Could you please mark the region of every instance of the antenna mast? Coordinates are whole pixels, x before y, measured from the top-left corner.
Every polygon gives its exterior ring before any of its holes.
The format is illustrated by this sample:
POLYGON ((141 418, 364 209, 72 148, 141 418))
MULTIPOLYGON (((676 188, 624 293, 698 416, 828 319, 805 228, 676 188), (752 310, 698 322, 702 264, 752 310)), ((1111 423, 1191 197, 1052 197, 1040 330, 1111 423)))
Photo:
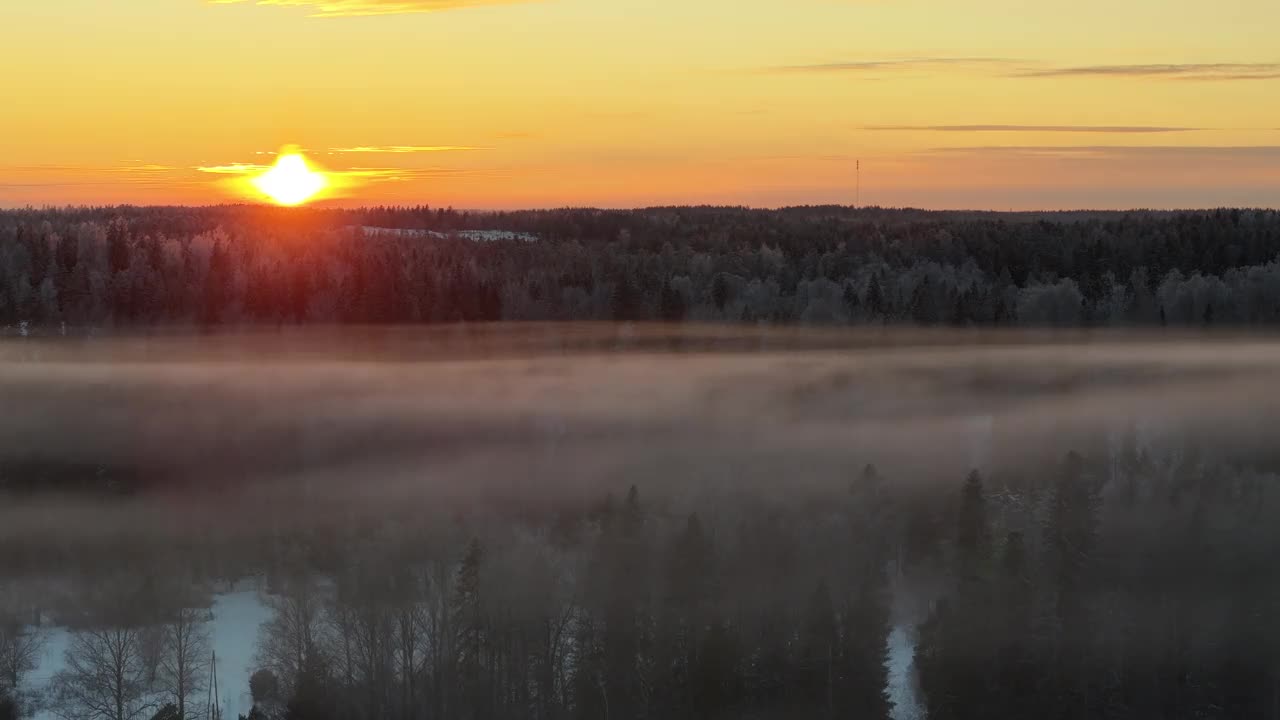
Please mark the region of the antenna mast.
POLYGON ((855 207, 859 208, 861 207, 860 198, 860 158, 856 162, 856 179, 855 202, 855 207))
POLYGON ((221 720, 222 716, 220 704, 220 693, 218 685, 217 670, 216 651, 212 651, 211 671, 211 681, 208 690, 207 712, 206 716, 207 720, 221 720))

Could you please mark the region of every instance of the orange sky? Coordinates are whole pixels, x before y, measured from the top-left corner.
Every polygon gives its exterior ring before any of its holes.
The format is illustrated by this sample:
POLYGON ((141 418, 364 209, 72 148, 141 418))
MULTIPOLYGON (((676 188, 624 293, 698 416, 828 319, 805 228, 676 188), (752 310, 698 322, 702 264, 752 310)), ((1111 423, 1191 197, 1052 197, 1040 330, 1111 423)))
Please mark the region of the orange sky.
POLYGON ((1270 0, 753 0, 113 0, 4 0, 0 10, 0 206, 76 203, 215 203, 241 200, 230 179, 273 161, 270 153, 291 142, 343 180, 336 203, 424 203, 475 208, 581 205, 628 206, 675 203, 728 203, 766 206, 855 201, 855 159, 862 159, 862 204, 1009 209, 1280 205, 1280 3, 1270 0))

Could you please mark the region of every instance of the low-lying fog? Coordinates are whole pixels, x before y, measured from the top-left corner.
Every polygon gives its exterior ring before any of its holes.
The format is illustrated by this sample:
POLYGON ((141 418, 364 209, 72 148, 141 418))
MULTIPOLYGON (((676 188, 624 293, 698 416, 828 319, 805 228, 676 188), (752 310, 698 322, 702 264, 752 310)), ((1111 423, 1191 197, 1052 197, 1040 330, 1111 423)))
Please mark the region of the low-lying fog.
MULTIPOLYGON (((56 489, 101 476, 141 505, 162 496, 165 515, 185 497, 202 497, 188 512, 229 510, 266 497, 313 503, 316 510, 402 511, 410 501, 464 510, 484 499, 543 507, 588 500, 635 485, 686 503, 703 493, 747 490, 782 501, 828 485, 872 462, 899 481, 950 483, 974 466, 1015 470, 1051 451, 1061 454, 1136 428, 1145 441, 1188 436, 1205 446, 1251 455, 1270 453, 1280 409, 1272 401, 1280 374, 1280 344, 1269 338, 879 331, 840 333, 753 330, 516 326, 505 343, 506 328, 259 333, 210 336, 6 341, 0 350, 0 455, 12 483, 56 489)), ((6 519, 0 532, 22 532, 27 509, 6 519)), ((295 512, 286 521, 317 520, 295 512)))
MULTIPOLYGON (((224 712, 249 712, 248 674, 265 666, 281 676, 304 671, 264 651, 256 622, 273 616, 299 576, 323 599, 314 622, 325 628, 328 666, 353 687, 353 717, 415 717, 414 703, 465 703, 471 688, 407 682, 414 672, 442 672, 434 609, 455 601, 469 541, 484 544, 494 587, 520 606, 528 582, 564 622, 553 661, 504 707, 486 707, 478 717, 551 717, 594 701, 575 681, 589 659, 583 620, 611 601, 589 589, 616 514, 633 486, 645 513, 645 575, 628 563, 629 593, 660 606, 672 587, 669 550, 695 512, 714 542, 716 588, 701 613, 723 609, 737 649, 755 646, 752 613, 777 604, 802 617, 819 584, 838 598, 885 574, 890 693, 899 718, 920 717, 927 702, 911 658, 919 627, 951 587, 952 567, 965 546, 954 530, 964 479, 975 468, 986 482, 985 546, 997 568, 1009 533, 1024 534, 1035 555, 1053 544, 1034 537, 1064 493, 1053 486, 1070 451, 1080 454, 1098 500, 1099 548, 1155 526, 1143 549, 1182 543, 1190 498, 1226 542, 1249 546, 1231 557, 1247 557, 1274 546, 1253 525, 1274 494, 1280 407, 1280 343, 1269 336, 892 330, 818 331, 696 327, 525 325, 434 329, 284 330, 226 334, 0 340, 0 580, 10 615, 47 634, 37 663, 18 674, 25 713, 75 717, 76 695, 64 691, 71 634, 94 626, 160 626, 164 621, 101 619, 91 606, 107 597, 133 597, 170 583, 201 587, 201 607, 214 607, 213 638, 241 635, 218 661, 224 712), (389 573, 421 569, 421 653, 371 676, 341 657, 341 605, 332 589, 374 567, 389 573), (231 628, 216 609, 258 597, 253 627, 231 628), (914 505, 928 507, 924 542, 912 535, 914 505), (886 489, 860 496, 868 464, 886 489), (1212 482, 1174 481, 1189 463, 1212 482), (910 556, 918 542, 933 543, 916 562, 910 556)), ((599 683, 612 702, 653 703, 663 685, 637 690, 604 670, 599 683)), ((131 700, 145 719, 173 698, 160 674, 131 700)), ((745 717, 763 702, 745 670, 724 710, 745 717)), ((1122 587, 1100 560, 1090 598, 1122 587)), ((665 614, 653 611, 641 647, 659 647, 665 614)), ((795 709, 812 700, 802 691, 772 708, 795 709)), ((823 690, 813 702, 855 704, 823 690)), ((1233 589, 1225 585, 1214 602, 1231 605, 1233 589)), ((296 695, 302 680, 279 678, 296 695)))

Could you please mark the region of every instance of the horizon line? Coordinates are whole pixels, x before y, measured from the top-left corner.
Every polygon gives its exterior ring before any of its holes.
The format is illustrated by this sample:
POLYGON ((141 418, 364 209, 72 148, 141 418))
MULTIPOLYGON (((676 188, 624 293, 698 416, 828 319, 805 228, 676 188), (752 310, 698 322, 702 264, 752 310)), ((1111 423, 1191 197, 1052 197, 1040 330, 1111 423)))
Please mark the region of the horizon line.
POLYGON ((1006 209, 971 207, 928 208, 908 205, 900 206, 862 205, 830 203, 795 204, 771 206, 727 203, 705 203, 620 206, 588 205, 555 205, 502 208, 459 207, 426 203, 416 204, 386 204, 337 205, 318 203, 295 206, 280 206, 266 203, 225 202, 201 204, 164 204, 108 203, 0 205, 0 213, 69 211, 199 209, 249 209, 299 213, 312 212, 353 212, 376 209, 449 211, 454 212, 493 215, 533 212, 580 211, 635 212, 681 209, 730 209, 766 212, 812 209, 837 209, 854 212, 864 211, 942 213, 976 213, 1010 215, 1027 214, 1078 214, 1083 213, 1106 214, 1141 213, 1201 213, 1227 210, 1244 211, 1280 212, 1280 206, 1223 205, 1219 206, 1138 206, 1123 208, 1070 207, 1058 208, 1006 209))

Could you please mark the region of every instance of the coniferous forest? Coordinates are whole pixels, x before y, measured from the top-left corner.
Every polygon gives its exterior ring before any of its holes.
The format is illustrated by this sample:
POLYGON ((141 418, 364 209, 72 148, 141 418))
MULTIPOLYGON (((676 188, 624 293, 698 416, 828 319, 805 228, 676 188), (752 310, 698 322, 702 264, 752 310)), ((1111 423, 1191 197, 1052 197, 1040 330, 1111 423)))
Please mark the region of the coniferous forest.
POLYGON ((996 214, 826 207, 756 210, 737 208, 660 208, 630 211, 576 210, 476 213, 430 208, 284 209, 227 206, 204 208, 130 208, 19 210, 0 213, 0 327, 121 327, 311 323, 445 323, 506 320, 620 320, 842 325, 879 323, 968 326, 1259 326, 1280 320, 1280 214, 1270 211, 996 214))
MULTIPOLYGON (((1280 596, 1272 564, 1280 538, 1269 516, 1276 506, 1276 464, 1256 456, 1246 465, 1209 451, 1143 447, 1137 432, 1079 440, 1098 454, 1068 453, 1038 462, 895 478, 889 468, 855 462, 862 449, 809 468, 802 454, 788 458, 811 476, 771 474, 771 484, 710 482, 680 492, 656 471, 650 485, 576 492, 550 501, 503 478, 464 500, 441 494, 364 505, 368 495, 393 492, 373 473, 346 472, 343 509, 323 493, 278 496, 176 493, 142 513, 143 527, 102 526, 57 541, 8 512, 1 563, 9 583, 0 649, 11 717, 140 718, 207 717, 213 598, 252 580, 267 614, 253 636, 249 686, 231 691, 251 698, 250 718, 835 718, 1279 718, 1280 640, 1269 616, 1280 596), (30 679, 53 628, 63 634, 61 669, 38 684, 30 679)), ((79 489, 109 515, 141 500, 134 490, 102 487, 79 489)), ((28 513, 41 493, 10 488, 7 496, 28 513)), ((616 486, 618 477, 601 472, 600 486, 616 486)))
POLYGON ((833 208, 582 210, 481 214, 422 209, 305 210, 220 207, 23 210, 0 215, 0 720, 168 720, 243 716, 260 720, 887 718, 912 720, 1280 718, 1280 596, 1276 408, 1280 354, 1267 334, 1249 331, 1280 318, 1280 214, 1266 211, 1004 215, 833 208))

